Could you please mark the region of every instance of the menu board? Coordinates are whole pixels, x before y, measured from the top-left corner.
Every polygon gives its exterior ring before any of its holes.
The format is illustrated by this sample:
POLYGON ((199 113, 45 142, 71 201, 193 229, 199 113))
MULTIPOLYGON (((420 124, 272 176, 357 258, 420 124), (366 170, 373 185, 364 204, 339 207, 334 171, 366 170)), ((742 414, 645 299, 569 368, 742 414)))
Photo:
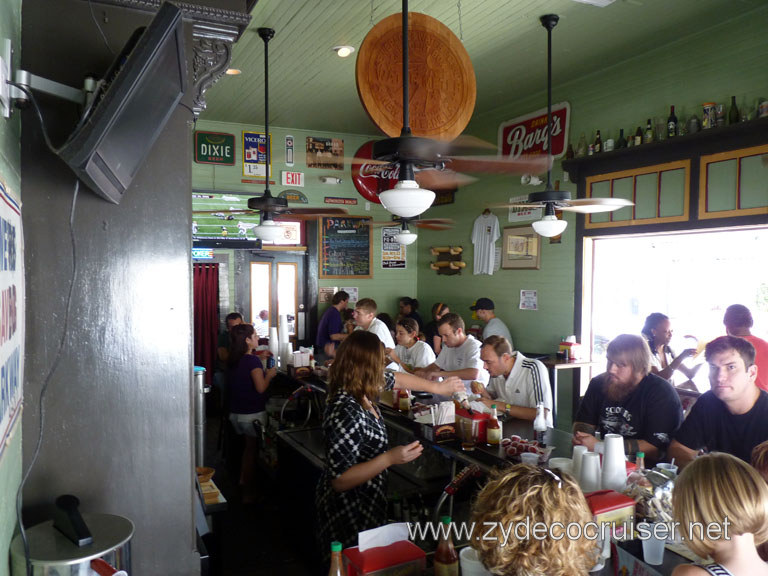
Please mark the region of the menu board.
POLYGON ((372 241, 371 228, 369 224, 370 218, 364 217, 327 217, 321 219, 320 232, 320 278, 371 278, 372 241))

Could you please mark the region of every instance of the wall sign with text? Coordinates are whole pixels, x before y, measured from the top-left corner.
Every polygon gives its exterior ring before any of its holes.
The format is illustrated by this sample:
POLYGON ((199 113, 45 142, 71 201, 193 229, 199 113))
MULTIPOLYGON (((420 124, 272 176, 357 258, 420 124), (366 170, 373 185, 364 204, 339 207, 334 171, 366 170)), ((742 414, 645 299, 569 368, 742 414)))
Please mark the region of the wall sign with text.
MULTIPOLYGON (((517 158, 523 155, 547 155, 547 109, 545 108, 528 114, 514 118, 500 125, 498 135, 498 144, 502 156, 513 158, 517 158)), ((552 155, 554 159, 561 158, 565 153, 568 139, 570 112, 570 106, 568 102, 562 102, 552 105, 552 155)))
POLYGON ((235 161, 235 138, 234 134, 199 131, 195 131, 195 162, 205 164, 234 165, 235 161))
MULTIPOLYGON (((243 131, 242 135, 243 139, 243 176, 267 177, 266 159, 267 153, 267 138, 264 133, 250 132, 243 131)), ((271 135, 268 143, 271 145, 271 135)), ((271 176, 271 165, 270 167, 270 178, 271 176)))

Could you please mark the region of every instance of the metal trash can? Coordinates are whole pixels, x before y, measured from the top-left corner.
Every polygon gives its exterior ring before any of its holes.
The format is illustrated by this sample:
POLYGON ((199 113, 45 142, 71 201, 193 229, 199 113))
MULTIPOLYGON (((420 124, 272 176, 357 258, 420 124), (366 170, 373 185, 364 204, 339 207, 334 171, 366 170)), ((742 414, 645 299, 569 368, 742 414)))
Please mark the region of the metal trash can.
POLYGON ((204 466, 205 424, 205 394, 210 391, 210 387, 205 386, 206 368, 199 366, 194 366, 194 421, 195 443, 195 466, 200 467, 204 466))

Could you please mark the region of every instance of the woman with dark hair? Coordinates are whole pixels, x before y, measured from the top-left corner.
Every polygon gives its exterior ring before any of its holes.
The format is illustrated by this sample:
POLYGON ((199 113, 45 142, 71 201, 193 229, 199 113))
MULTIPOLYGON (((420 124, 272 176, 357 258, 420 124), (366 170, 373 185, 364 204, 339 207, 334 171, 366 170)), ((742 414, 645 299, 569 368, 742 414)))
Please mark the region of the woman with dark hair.
POLYGON ((409 462, 421 456, 423 448, 418 441, 388 449, 387 431, 376 402, 382 389, 407 388, 448 395, 463 388, 461 381, 455 378, 439 383, 427 381, 405 373, 384 372, 384 346, 374 333, 357 329, 340 344, 328 375, 328 399, 322 425, 325 438, 325 469, 317 486, 316 503, 318 517, 320 549, 327 560, 331 541, 339 541, 346 547, 356 544, 358 532, 383 525, 386 521, 387 504, 386 495, 387 470, 390 466, 409 462))
POLYGON ((262 426, 266 424, 266 414, 267 388, 277 372, 274 367, 265 371, 262 362, 255 354, 259 337, 252 325, 243 323, 230 328, 230 338, 229 369, 227 379, 229 399, 230 420, 237 434, 245 436, 245 447, 242 457, 240 483, 243 488, 243 502, 252 501, 254 495, 255 461, 260 439, 254 424, 258 420, 262 426))
POLYGON ((437 323, 445 314, 450 313, 449 305, 439 302, 434 304, 431 311, 432 319, 424 328, 425 341, 433 350, 435 355, 439 355, 442 345, 442 340, 438 333, 437 323))
POLYGON ((399 313, 398 318, 413 318, 417 323, 419 332, 423 331, 423 322, 421 317, 417 312, 419 304, 417 299, 406 297, 402 297, 399 301, 399 313))
POLYGON ((696 349, 686 349, 676 356, 669 346, 673 333, 669 317, 661 313, 652 313, 646 318, 642 333, 648 342, 652 357, 651 371, 671 382, 674 371, 679 371, 685 375, 688 380, 692 380, 702 365, 698 364, 690 368, 683 364, 684 359, 694 356, 696 349))
POLYGON ((395 339, 398 345, 393 349, 386 348, 386 352, 390 359, 398 365, 398 370, 412 373, 415 369, 427 367, 434 362, 436 358, 434 352, 425 342, 418 340, 418 326, 415 320, 411 318, 401 318, 397 323, 395 339))

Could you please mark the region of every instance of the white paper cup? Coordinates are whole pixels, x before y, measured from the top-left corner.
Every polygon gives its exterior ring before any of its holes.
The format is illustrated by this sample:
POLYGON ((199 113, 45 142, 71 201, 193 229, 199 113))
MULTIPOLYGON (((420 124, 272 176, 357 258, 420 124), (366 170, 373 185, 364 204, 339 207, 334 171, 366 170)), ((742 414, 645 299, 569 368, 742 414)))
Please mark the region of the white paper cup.
POLYGON ((582 445, 577 445, 573 447, 572 457, 573 465, 573 474, 577 481, 579 480, 581 472, 582 460, 583 454, 588 451, 587 447, 582 445))
POLYGON ((529 452, 525 452, 520 455, 521 461, 523 463, 533 465, 538 465, 539 461, 539 455, 529 452))
POLYGON ((667 476, 673 479, 677 476, 678 466, 673 464, 667 463, 659 463, 655 466, 667 476))
POLYGON ((658 538, 654 537, 656 524, 640 523, 637 528, 643 528, 645 531, 650 533, 648 538, 642 540, 643 555, 645 563, 652 565, 660 565, 663 563, 663 559, 666 539, 658 538))
POLYGON ((461 550, 459 555, 461 571, 462 576, 491 576, 491 572, 486 569, 478 557, 477 552, 474 548, 467 546, 461 550))
POLYGON ((579 483, 584 493, 592 492, 601 489, 601 483, 600 455, 594 452, 585 452, 582 459, 581 475, 579 479, 579 483))
POLYGON ((555 458, 550 458, 548 465, 550 469, 558 469, 564 473, 573 474, 573 461, 569 458, 565 458, 557 457, 555 458))

